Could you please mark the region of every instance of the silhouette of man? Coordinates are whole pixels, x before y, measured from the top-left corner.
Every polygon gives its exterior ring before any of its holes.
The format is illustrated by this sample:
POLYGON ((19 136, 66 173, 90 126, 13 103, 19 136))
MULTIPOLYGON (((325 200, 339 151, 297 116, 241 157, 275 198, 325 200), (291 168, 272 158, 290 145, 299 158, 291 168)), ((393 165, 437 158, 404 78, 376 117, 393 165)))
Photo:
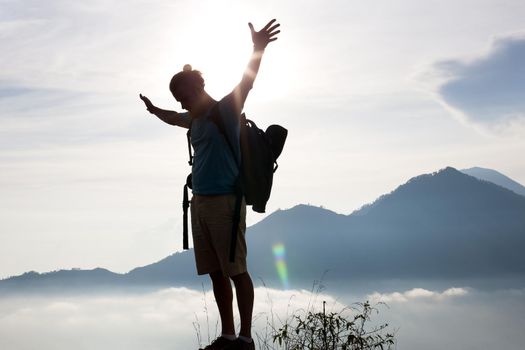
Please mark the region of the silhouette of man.
POLYGON ((174 75, 170 83, 170 90, 175 98, 187 112, 181 113, 157 108, 146 96, 140 95, 148 111, 166 123, 185 128, 191 127, 191 142, 194 149, 194 156, 192 168, 192 187, 193 197, 191 201, 192 233, 198 275, 209 274, 221 319, 222 335, 203 349, 210 350, 256 349, 251 334, 251 329, 254 295, 253 284, 246 265, 246 250, 245 232, 246 204, 242 204, 240 224, 234 263, 229 261, 229 249, 235 202, 235 182, 239 173, 237 162, 240 157, 239 133, 240 129, 239 118, 248 94, 252 87, 258 72, 264 51, 268 44, 276 40, 279 25, 274 18, 259 31, 255 31, 253 25, 249 23, 254 49, 246 70, 240 82, 233 91, 217 102, 204 89, 204 81, 200 72, 185 64, 183 71, 174 75), (230 279, 234 282, 241 323, 239 338, 236 337, 232 308, 233 294, 230 279), (218 103, 219 115, 225 128, 225 134, 221 133, 214 122, 210 120, 211 112, 218 103), (227 136, 234 147, 234 152, 228 147, 227 136))

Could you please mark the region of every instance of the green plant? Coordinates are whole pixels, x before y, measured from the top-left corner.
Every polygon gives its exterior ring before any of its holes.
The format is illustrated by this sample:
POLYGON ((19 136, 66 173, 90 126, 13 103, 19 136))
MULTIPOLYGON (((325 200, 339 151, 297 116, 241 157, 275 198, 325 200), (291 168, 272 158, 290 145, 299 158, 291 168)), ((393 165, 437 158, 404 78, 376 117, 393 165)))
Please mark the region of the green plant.
MULTIPOLYGON (((367 301, 363 303, 356 303, 349 307, 343 307, 337 312, 326 312, 326 301, 322 302, 322 312, 314 309, 325 286, 319 281, 314 281, 310 294, 311 296, 306 309, 298 309, 290 312, 293 295, 291 295, 287 308, 278 313, 274 312, 273 301, 267 289, 268 312, 260 312, 254 316, 254 321, 262 321, 256 329, 254 336, 258 350, 390 350, 395 344, 394 334, 386 331, 389 325, 385 323, 377 326, 373 326, 372 316, 379 313, 378 305, 387 306, 383 302, 373 306, 367 301), (280 312, 287 311, 284 315, 280 312)), ((210 324, 206 299, 206 292, 203 285, 204 314, 205 312, 208 343, 210 342, 210 324)), ((202 346, 203 338, 199 319, 195 314, 196 320, 193 325, 196 332, 198 345, 202 346)), ((215 338, 218 333, 219 320, 215 322, 215 338)))
MULTIPOLYGON (((389 324, 384 324, 374 327, 368 327, 368 323, 371 319, 371 314, 379 311, 368 302, 363 303, 357 303, 355 307, 346 308, 339 312, 332 312, 326 313, 324 300, 323 302, 323 312, 308 311, 303 316, 295 314, 280 327, 272 336, 274 344, 278 344, 278 349, 293 350, 354 350, 391 349, 394 344, 394 335, 390 333, 383 334, 389 324), (354 315, 345 316, 349 311, 353 311, 354 315)), ((265 349, 275 349, 267 345, 265 349)))

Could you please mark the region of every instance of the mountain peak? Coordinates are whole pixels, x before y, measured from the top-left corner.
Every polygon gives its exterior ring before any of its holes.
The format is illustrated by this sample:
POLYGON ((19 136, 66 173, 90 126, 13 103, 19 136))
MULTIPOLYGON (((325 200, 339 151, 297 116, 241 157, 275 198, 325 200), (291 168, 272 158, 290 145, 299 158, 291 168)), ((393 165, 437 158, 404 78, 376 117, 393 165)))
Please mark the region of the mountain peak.
POLYGON ((486 168, 478 167, 473 167, 471 168, 460 170, 465 174, 472 176, 481 180, 491 182, 495 184, 508 189, 520 195, 525 196, 525 187, 519 183, 505 175, 495 170, 486 168))
MULTIPOLYGON (((454 176, 464 176, 464 174, 459 171, 451 166, 448 166, 444 168, 439 170, 432 173, 419 175, 412 178, 406 184, 416 181, 424 180, 434 178, 440 178, 454 176)), ((405 185, 401 185, 400 187, 404 186, 405 185)))
POLYGON ((291 215, 301 217, 307 217, 313 215, 315 216, 320 215, 342 215, 330 210, 325 208, 322 206, 316 206, 309 204, 299 204, 287 209, 279 209, 271 214, 266 218, 263 221, 270 217, 279 217, 284 215, 287 216, 291 215))
POLYGON ((322 206, 316 206, 309 204, 299 204, 287 210, 288 211, 293 212, 297 212, 307 214, 313 212, 329 212, 335 214, 337 213, 325 208, 322 206))
POLYGON ((489 207, 497 211, 499 209, 492 207, 499 203, 503 205, 509 201, 521 201, 525 199, 507 189, 490 182, 484 181, 464 173, 450 166, 435 172, 414 177, 388 194, 383 195, 371 204, 365 206, 352 214, 357 216, 366 215, 373 212, 389 213, 393 215, 399 215, 410 206, 412 213, 405 213, 404 215, 414 214, 415 209, 419 215, 425 216, 429 215, 428 210, 437 210, 444 211, 448 207, 457 207, 456 211, 461 211, 470 206, 477 208, 481 211, 489 207))

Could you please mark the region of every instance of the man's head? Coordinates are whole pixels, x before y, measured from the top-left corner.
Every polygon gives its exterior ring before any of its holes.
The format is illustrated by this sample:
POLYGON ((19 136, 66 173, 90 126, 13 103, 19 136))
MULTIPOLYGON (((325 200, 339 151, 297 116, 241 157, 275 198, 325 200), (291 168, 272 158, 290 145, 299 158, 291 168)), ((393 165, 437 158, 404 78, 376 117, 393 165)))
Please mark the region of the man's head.
POLYGON ((190 111, 196 107, 202 98, 204 91, 204 80, 200 71, 192 69, 191 65, 186 64, 181 72, 174 75, 171 80, 169 86, 171 92, 176 100, 180 102, 183 108, 190 111))

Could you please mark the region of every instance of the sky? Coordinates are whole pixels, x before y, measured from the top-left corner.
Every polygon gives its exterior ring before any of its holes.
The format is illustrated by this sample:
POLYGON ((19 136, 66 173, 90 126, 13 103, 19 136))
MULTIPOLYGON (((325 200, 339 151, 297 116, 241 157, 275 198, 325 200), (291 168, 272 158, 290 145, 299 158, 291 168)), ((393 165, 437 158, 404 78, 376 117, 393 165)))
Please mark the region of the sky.
MULTIPOLYGON (((137 95, 145 94, 160 108, 182 110, 168 91, 169 78, 187 63, 203 72, 207 91, 217 99, 227 94, 240 79, 252 50, 248 21, 258 29, 273 17, 282 24, 279 39, 267 48, 258 77, 244 110, 260 127, 281 123, 290 133, 279 162, 268 212, 302 203, 319 205, 346 215, 415 176, 450 166, 460 169, 477 166, 495 169, 524 185, 525 121, 525 24, 525 3, 517 0, 427 1, 275 1, 201 1, 177 0, 131 1, 0 0, 0 251, 0 278, 33 270, 41 272, 74 267, 86 268, 103 267, 119 273, 156 261, 181 249, 182 187, 188 172, 185 131, 163 123, 147 112, 137 95)), ((260 221, 265 216, 250 212, 248 223, 260 221)))

